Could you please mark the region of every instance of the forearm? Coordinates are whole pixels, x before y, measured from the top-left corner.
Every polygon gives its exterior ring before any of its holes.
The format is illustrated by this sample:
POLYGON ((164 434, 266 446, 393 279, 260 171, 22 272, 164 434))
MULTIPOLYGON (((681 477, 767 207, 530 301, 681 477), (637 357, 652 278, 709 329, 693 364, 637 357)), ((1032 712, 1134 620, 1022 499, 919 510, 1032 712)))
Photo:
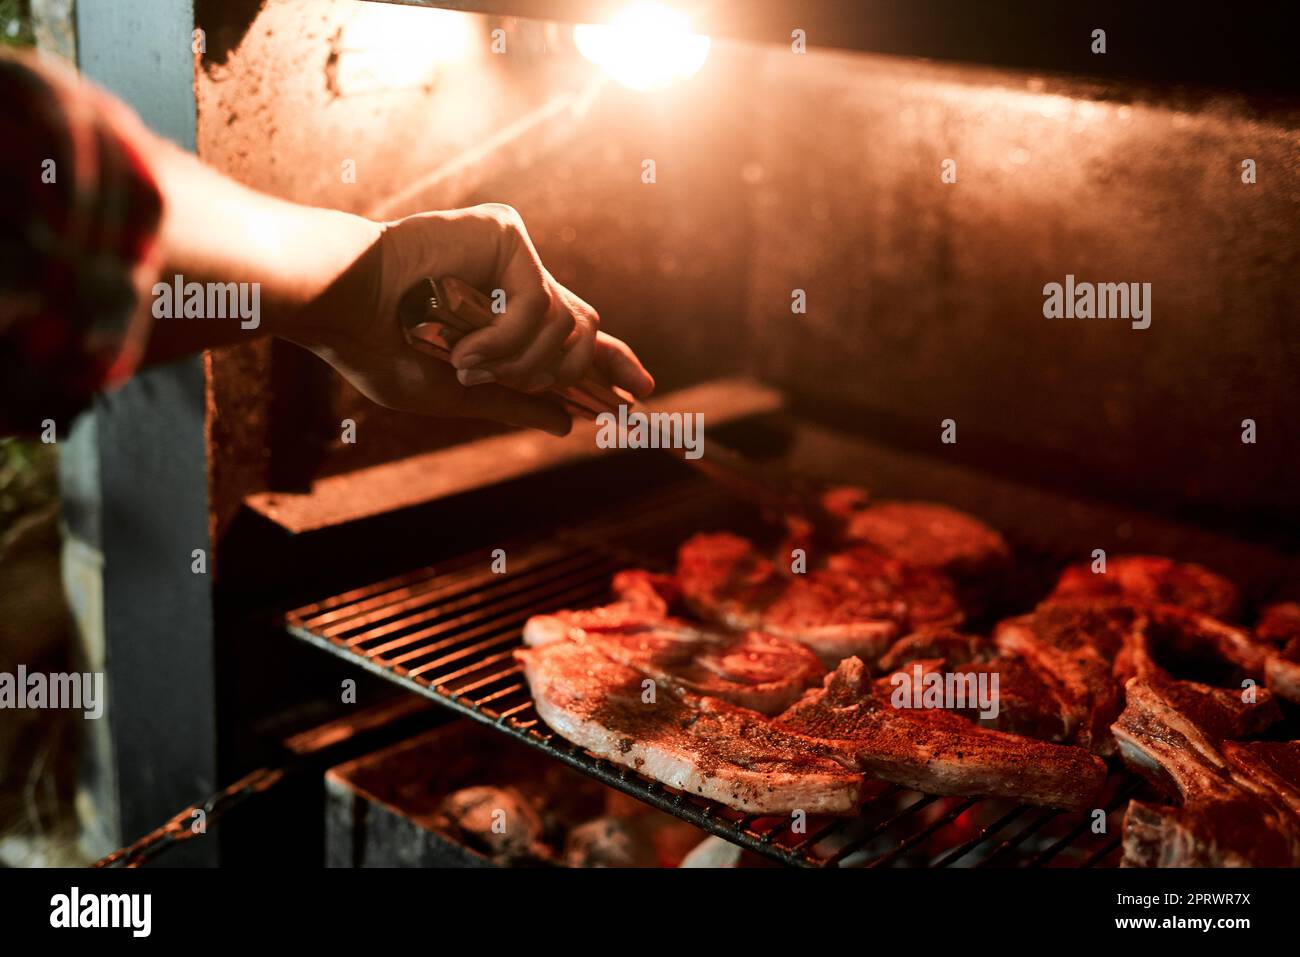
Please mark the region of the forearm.
MULTIPOLYGON (((159 362, 202 349, 242 342, 265 334, 293 338, 303 325, 313 322, 319 312, 368 301, 366 291, 339 288, 339 281, 379 238, 380 225, 346 213, 294 204, 256 192, 203 165, 193 156, 155 137, 150 154, 165 206, 159 236, 160 283, 171 288, 154 287, 170 301, 159 305, 156 295, 145 303, 152 326, 145 362, 159 362), (182 291, 189 283, 245 283, 243 303, 257 302, 256 316, 186 318, 174 294, 179 275, 182 291)), ((353 275, 371 275, 371 270, 351 270, 353 275)))

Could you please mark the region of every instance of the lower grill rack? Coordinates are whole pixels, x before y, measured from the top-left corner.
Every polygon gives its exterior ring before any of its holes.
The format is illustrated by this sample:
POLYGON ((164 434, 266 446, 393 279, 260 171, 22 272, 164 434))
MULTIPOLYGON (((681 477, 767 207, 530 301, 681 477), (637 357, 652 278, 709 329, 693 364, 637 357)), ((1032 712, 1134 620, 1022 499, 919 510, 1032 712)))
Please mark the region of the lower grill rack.
POLYGON ((505 549, 508 575, 493 572, 493 551, 485 549, 442 566, 425 568, 342 593, 288 612, 283 621, 292 635, 543 751, 606 784, 760 855, 788 865, 861 867, 1110 866, 1120 857, 1120 814, 1137 784, 1123 776, 1112 777, 1100 806, 1105 813, 1069 813, 993 800, 937 797, 877 782, 857 817, 795 820, 745 814, 676 790, 589 753, 554 734, 537 715, 521 669, 512 657, 526 619, 538 613, 599 604, 607 598, 610 577, 622 567, 665 567, 682 538, 726 517, 728 506, 709 487, 691 484, 614 518, 603 518, 505 549))

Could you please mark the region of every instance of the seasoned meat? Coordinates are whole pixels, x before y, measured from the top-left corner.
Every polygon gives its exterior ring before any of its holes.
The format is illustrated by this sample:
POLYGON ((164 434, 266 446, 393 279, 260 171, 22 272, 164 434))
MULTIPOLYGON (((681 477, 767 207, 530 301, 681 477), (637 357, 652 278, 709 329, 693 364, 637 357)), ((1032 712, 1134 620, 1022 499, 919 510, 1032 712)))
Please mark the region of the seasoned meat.
POLYGON ((1255 628, 1255 635, 1261 641, 1274 648, 1283 648, 1300 636, 1300 602, 1287 601, 1274 604, 1263 609, 1255 628))
POLYGON ((866 544, 908 564, 944 572, 958 581, 986 580, 1005 570, 1010 560, 1010 548, 1000 534, 974 517, 940 504, 905 501, 882 501, 867 508, 855 511, 848 516, 843 534, 847 540, 866 544))
POLYGON ((1065 742, 1068 738, 1060 707, 1051 687, 1026 661, 1015 655, 1002 654, 988 638, 963 633, 950 628, 929 628, 917 631, 895 642, 879 661, 876 672, 886 676, 878 680, 881 688, 892 687, 893 674, 901 671, 908 675, 915 664, 921 664, 923 672, 940 671, 974 674, 978 678, 982 674, 997 675, 999 704, 997 716, 981 717, 975 708, 955 711, 985 727, 1046 741, 1065 742))
POLYGON ((996 649, 983 637, 969 634, 947 627, 928 627, 913 632, 895 641, 879 659, 874 671, 878 673, 890 674, 917 660, 939 660, 944 666, 951 667, 988 659, 996 654, 996 649))
POLYGON ((645 672, 606 655, 619 646, 565 637, 516 651, 542 719, 565 739, 662 782, 750 813, 848 813, 859 802, 864 774, 935 793, 1002 796, 1060 807, 1085 806, 1104 777, 1104 766, 1081 749, 1048 744, 980 728, 959 716, 938 710, 893 708, 888 691, 874 691, 861 660, 851 658, 775 720, 710 696, 701 696, 679 688, 676 694, 648 694, 645 672))
POLYGON ((676 577, 686 604, 700 617, 737 629, 757 629, 798 640, 812 648, 829 666, 852 654, 875 660, 901 632, 914 624, 954 623, 962 617, 951 588, 941 576, 861 549, 832 557, 825 567, 813 568, 802 574, 784 574, 747 539, 728 534, 697 535, 680 546, 676 577))
POLYGON ((855 589, 868 600, 886 601, 890 596, 897 596, 905 605, 905 623, 912 628, 952 626, 960 623, 964 617, 952 582, 946 575, 908 564, 867 547, 854 547, 832 553, 815 573, 821 580, 838 582, 843 587, 855 589))
POLYGON ((1187 705, 1202 709, 1202 718, 1227 735, 1248 736, 1274 723, 1280 715, 1271 693, 1258 686, 1244 695, 1243 680, 1263 678, 1263 656, 1246 632, 1203 614, 1168 605, 1146 605, 1125 600, 1055 598, 1039 606, 1034 612, 998 624, 993 640, 1005 654, 1021 658, 1048 690, 1058 709, 1065 739, 1103 755, 1113 753, 1114 743, 1109 727, 1123 707, 1123 683, 1133 676, 1174 680, 1171 692, 1187 705))
POLYGON ((621 602, 639 611, 668 616, 681 607, 681 592, 673 575, 655 573, 641 569, 627 569, 614 574, 611 584, 611 589, 621 602))
POLYGON ((1300 742, 1236 742, 1217 738, 1179 708, 1166 683, 1133 678, 1126 686, 1127 707, 1113 727, 1124 761, 1177 803, 1168 807, 1133 800, 1126 812, 1124 830, 1125 866, 1300 866, 1300 742))
POLYGON ((1150 647, 1158 657, 1164 655, 1173 670, 1187 669, 1236 684, 1244 677, 1262 678, 1266 652, 1248 631, 1205 614, 1174 606, 1153 606, 1142 610, 1150 625, 1150 647))
MULTIPOLYGON (((818 683, 825 670, 812 650, 793 640, 755 631, 732 633, 690 624, 680 619, 643 611, 635 601, 625 601, 598 608, 536 616, 526 622, 523 635, 526 644, 536 647, 563 640, 579 642, 655 681, 660 686, 676 694, 708 695, 767 714, 776 714, 798 698, 803 690, 818 683)), ((637 577, 625 572, 616 586, 625 590, 637 577)))
POLYGON ((1273 605, 1265 609, 1255 629, 1256 636, 1263 645, 1266 658, 1264 666, 1266 685, 1279 696, 1291 702, 1300 703, 1300 602, 1286 602, 1273 605))
POLYGON ((823 492, 820 498, 820 505, 824 512, 846 526, 862 511, 871 505, 871 497, 867 490, 857 486, 842 485, 832 487, 823 492))
POLYGON ((1088 807, 1106 777, 1105 764, 1081 748, 1050 744, 976 727, 960 716, 945 711, 894 707, 887 692, 871 682, 864 664, 858 658, 848 658, 826 678, 821 688, 811 690, 774 723, 781 729, 828 742, 855 757, 861 770, 880 779, 935 794, 1008 797, 1032 803, 1065 808, 1088 807))
POLYGON ((1090 564, 1084 563, 1069 567, 1062 574, 1050 598, 1057 599, 1100 599, 1121 598, 1144 604, 1164 604, 1182 607, 1222 619, 1232 619, 1239 607, 1238 590, 1229 580, 1199 565, 1174 561, 1163 557, 1139 555, 1114 557, 1108 560, 1105 573, 1094 573, 1090 564))
MULTIPOLYGON (((1080 744, 1102 755, 1113 752, 1114 743, 1107 727, 1122 707, 1122 685, 1130 676, 1170 679, 1170 693, 1219 733, 1235 738, 1259 734, 1282 716, 1272 693, 1245 680, 1261 681, 1265 657, 1247 632, 1208 616, 1177 607, 1108 599, 1053 599, 1030 614, 1005 621, 995 628, 994 642, 946 629, 927 629, 898 640, 880 660, 878 670, 887 674, 920 662, 924 671, 943 670, 998 676, 1000 706, 997 716, 980 720, 984 726, 1049 741, 1080 744)), ((959 712, 975 721, 978 717, 968 709, 959 712)))
POLYGON ((1203 614, 1171 606, 1155 606, 1146 608, 1115 662, 1115 677, 1122 683, 1134 676, 1158 684, 1179 711, 1194 718, 1205 731, 1218 737, 1241 738, 1261 733, 1282 717, 1272 691, 1251 684, 1263 679, 1264 657, 1247 632, 1203 614), (1174 681, 1172 671, 1180 676, 1174 681))
POLYGON ((1126 603, 1077 602, 1044 604, 1031 613, 1001 622, 994 630, 994 642, 1004 654, 1021 659, 1047 688, 1046 700, 1054 702, 1054 711, 1059 718, 1063 739, 1103 755, 1114 752, 1109 728, 1122 708, 1122 686, 1113 674, 1115 660, 1140 625, 1138 611, 1126 603))
POLYGON ((847 814, 859 803, 864 780, 845 756, 830 745, 779 728, 755 712, 709 697, 657 695, 648 701, 642 673, 610 659, 589 646, 573 641, 555 641, 514 652, 523 666, 539 715, 557 734, 600 756, 634 769, 669 786, 719 802, 748 813, 787 814, 800 809, 809 814, 847 814))

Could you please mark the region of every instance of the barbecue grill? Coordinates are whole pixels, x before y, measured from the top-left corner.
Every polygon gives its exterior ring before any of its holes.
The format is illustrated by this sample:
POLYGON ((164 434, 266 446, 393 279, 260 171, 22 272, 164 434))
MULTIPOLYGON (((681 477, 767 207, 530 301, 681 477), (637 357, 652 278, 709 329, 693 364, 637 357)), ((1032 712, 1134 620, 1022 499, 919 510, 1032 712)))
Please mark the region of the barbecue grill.
MULTIPOLYGON (((1289 33, 1228 15, 1181 19, 1124 4, 1104 4, 1112 53, 1087 53, 1093 13, 1005 3, 997 30, 966 2, 844 4, 752 2, 699 5, 715 44, 689 83, 643 94, 623 89, 573 48, 572 26, 616 7, 601 0, 433 2, 146 0, 78 0, 76 45, 84 72, 131 102, 151 124, 243 182, 287 198, 382 217, 497 200, 519 207, 549 268, 599 308, 609 329, 634 345, 658 377, 665 407, 703 411, 709 434, 776 468, 866 487, 877 497, 938 501, 977 515, 1016 546, 1015 580, 989 618, 1030 608, 1062 568, 1093 553, 1147 552, 1205 564, 1241 585, 1248 607, 1300 594, 1295 424, 1300 418, 1300 363, 1293 344, 1300 196, 1290 185, 1298 122, 1294 73, 1276 48, 1289 33), (1042 287, 1065 277, 1154 283, 1152 327, 1043 318, 1042 287), (385 36, 434 34, 444 22, 483 41, 481 55, 452 62, 385 54, 385 36), (486 53, 494 29, 507 36, 509 56, 486 53), (1241 442, 1243 419, 1258 423, 1258 442, 1241 442), (808 53, 790 48, 793 28, 807 32, 808 53), (644 159, 657 159, 658 181, 641 181, 644 159), (1245 158, 1258 164, 1258 183, 1241 182, 1245 158), (956 183, 939 179, 946 159, 957 160, 956 183)), ((339 683, 353 682, 365 707, 429 701, 418 721, 436 724, 456 712, 706 831, 783 864, 818 866, 1109 866, 1118 862, 1121 811, 1142 785, 1115 771, 1096 815, 926 795, 880 784, 856 818, 794 822, 743 815, 666 788, 569 745, 539 721, 511 651, 529 614, 603 603, 616 570, 668 567, 681 540, 712 527, 768 535, 765 518, 667 456, 648 451, 601 452, 583 428, 561 441, 472 422, 438 422, 376 408, 294 345, 259 341, 147 373, 104 400, 61 451, 67 527, 97 562, 72 572, 104 617, 84 624, 92 660, 109 657, 109 720, 89 759, 103 852, 130 843, 196 800, 218 810, 208 840, 172 833, 167 863, 297 863, 321 860, 322 772, 343 757, 316 728, 349 719, 339 683), (190 572, 194 549, 208 552, 208 575, 190 572)), ((410 723, 375 721, 385 743, 412 733, 410 723)))
MULTIPOLYGON (((677 542, 733 511, 717 489, 698 481, 680 483, 625 512, 594 518, 583 526, 556 529, 539 544, 534 538, 507 547, 509 574, 494 574, 489 550, 336 594, 288 612, 284 619, 290 634, 530 745, 599 780, 708 831, 782 863, 805 866, 919 864, 934 866, 1048 865, 1068 862, 1083 866, 1114 863, 1119 849, 1118 820, 1110 820, 1103 834, 1093 832, 1094 817, 998 802, 940 798, 883 785, 855 819, 813 820, 797 833, 788 819, 743 814, 675 790, 590 754, 554 734, 538 717, 518 664, 510 656, 529 615, 601 603, 613 573, 623 567, 669 568, 677 542)), ((1101 806, 1111 815, 1135 791, 1134 783, 1117 776, 1101 806)))

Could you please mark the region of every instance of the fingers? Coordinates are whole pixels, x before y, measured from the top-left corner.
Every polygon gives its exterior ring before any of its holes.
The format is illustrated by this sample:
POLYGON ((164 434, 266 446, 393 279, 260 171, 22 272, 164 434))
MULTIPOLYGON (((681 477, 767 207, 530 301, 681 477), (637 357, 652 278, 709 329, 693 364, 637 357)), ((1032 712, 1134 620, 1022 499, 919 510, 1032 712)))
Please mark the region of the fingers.
POLYGON ((612 383, 625 389, 637 398, 644 399, 654 391, 655 381, 628 345, 620 340, 601 332, 596 334, 594 367, 612 383))
POLYGON ((557 382, 555 371, 563 355, 563 349, 574 328, 574 320, 563 307, 558 307, 564 314, 547 320, 521 352, 501 362, 489 363, 470 367, 469 372, 481 370, 490 373, 495 381, 523 391, 533 392, 548 388, 557 382))
POLYGON ((596 323, 586 318, 575 317, 576 328, 565 348, 565 352, 555 370, 556 385, 561 388, 572 385, 581 379, 592 366, 595 353, 597 333, 596 323))
POLYGON ((504 298, 504 310, 488 327, 469 334, 453 349, 452 360, 457 369, 470 369, 507 360, 525 351, 551 322, 562 322, 569 318, 558 306, 552 285, 518 213, 510 207, 497 204, 489 204, 470 211, 479 217, 480 228, 486 222, 495 267, 487 285, 479 287, 490 296, 498 297, 497 289, 504 298))
MULTIPOLYGON (((555 306, 547 290, 542 286, 511 294, 509 286, 502 285, 505 296, 504 312, 495 318, 490 326, 468 333, 458 342, 452 353, 452 364, 459 369, 471 369, 490 366, 511 359, 534 343, 549 326, 562 319, 556 312, 555 306)), ((561 343, 568 330, 561 330, 559 340, 561 343)))
POLYGON ((483 416, 564 435, 571 422, 560 404, 523 394, 572 385, 593 369, 639 398, 650 394, 655 382, 626 343, 598 332, 600 317, 590 305, 554 280, 544 268, 518 213, 508 206, 489 204, 468 209, 409 217, 389 231, 390 244, 399 248, 391 266, 384 269, 388 286, 406 288, 423 276, 454 276, 474 286, 505 307, 486 327, 464 334, 449 353, 460 389, 449 414, 483 416))

